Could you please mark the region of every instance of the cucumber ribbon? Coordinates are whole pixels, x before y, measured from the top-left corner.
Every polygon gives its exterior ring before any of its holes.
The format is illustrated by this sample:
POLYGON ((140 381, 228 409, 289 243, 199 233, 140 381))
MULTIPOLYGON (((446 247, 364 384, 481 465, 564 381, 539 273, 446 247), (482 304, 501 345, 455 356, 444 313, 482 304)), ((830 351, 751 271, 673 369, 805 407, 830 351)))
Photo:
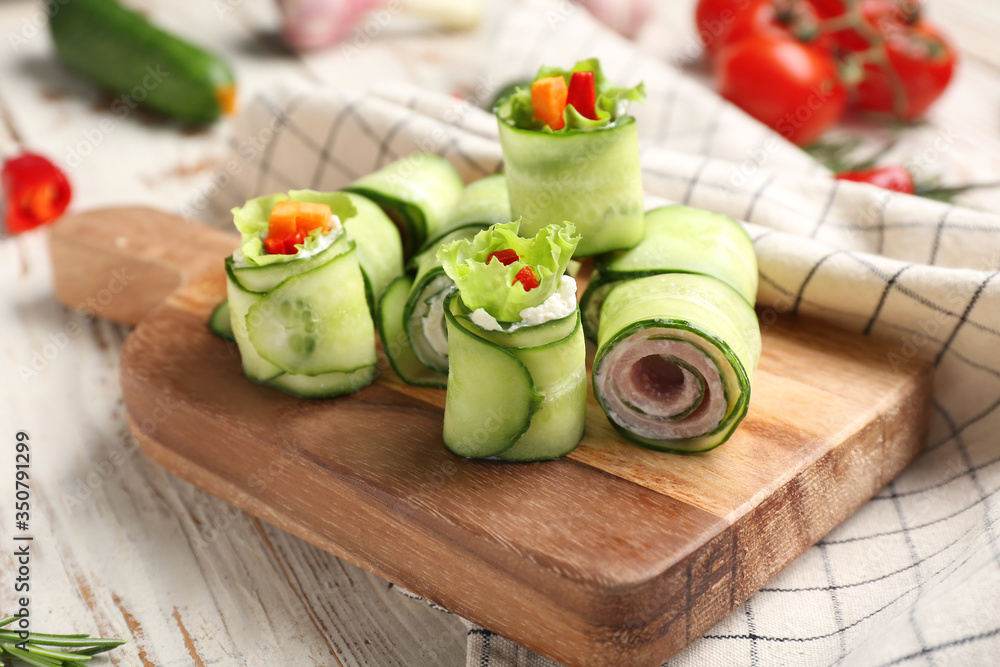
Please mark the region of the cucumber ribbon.
POLYGON ((592 371, 595 396, 615 429, 635 443, 664 451, 693 452, 710 450, 726 441, 746 414, 749 403, 752 377, 760 357, 761 335, 753 305, 757 283, 757 264, 751 240, 736 222, 724 216, 687 207, 671 206, 648 212, 645 240, 633 250, 602 257, 582 302, 588 320, 599 319, 598 348, 592 371))
POLYGON ((492 225, 510 221, 510 212, 504 175, 491 175, 467 185, 446 221, 409 262, 409 269, 413 276, 401 276, 394 281, 381 300, 378 313, 379 329, 384 349, 395 371, 408 384, 445 388, 448 366, 447 327, 443 305, 445 296, 453 287, 453 282, 445 273, 436 254, 441 245, 463 239, 470 239, 478 232, 492 225))
POLYGON ((626 114, 630 101, 644 101, 645 91, 642 84, 630 89, 616 87, 606 80, 596 59, 580 61, 571 71, 543 67, 535 79, 560 76, 569 81, 574 71, 593 71, 596 88, 596 120, 585 118, 570 104, 563 109, 564 127, 556 131, 534 116, 530 90, 518 88, 495 106, 513 217, 522 219, 522 233, 530 236, 552 221, 572 220, 582 236, 575 256, 588 256, 635 246, 643 237, 643 195, 638 136, 635 119, 626 114))
POLYGON ((480 308, 499 322, 517 322, 519 309, 537 306, 554 294, 579 239, 571 222, 544 227, 532 240, 517 237, 517 221, 484 229, 471 240, 460 240, 441 247, 437 253, 446 274, 458 288, 447 296, 444 305, 449 344, 449 366, 443 436, 444 444, 455 453, 469 457, 494 457, 510 460, 541 460, 557 458, 574 449, 582 438, 586 411, 585 343, 578 308, 562 317, 539 324, 485 329, 475 322, 472 314, 480 308), (539 286, 529 290, 513 278, 525 266, 530 266, 538 278, 539 286), (522 259, 507 265, 490 257, 495 251, 514 248, 522 259))
POLYGON ((349 393, 369 384, 376 376, 375 334, 371 306, 387 285, 402 273, 402 248, 395 227, 376 205, 355 195, 304 190, 256 198, 233 210, 234 221, 242 237, 241 248, 226 260, 227 300, 213 315, 210 327, 221 335, 230 334, 239 348, 244 371, 248 378, 302 397, 326 397, 349 393), (324 234, 318 229, 312 231, 294 254, 266 254, 260 234, 268 229, 268 215, 277 202, 285 200, 326 204, 341 221, 342 227, 324 234), (230 330, 226 332, 220 316, 228 309, 230 330))
POLYGON ((379 205, 396 224, 403 242, 404 254, 408 259, 429 240, 438 236, 463 192, 464 182, 452 164, 439 155, 428 153, 415 153, 396 161, 377 171, 360 178, 343 190, 364 196, 379 205))

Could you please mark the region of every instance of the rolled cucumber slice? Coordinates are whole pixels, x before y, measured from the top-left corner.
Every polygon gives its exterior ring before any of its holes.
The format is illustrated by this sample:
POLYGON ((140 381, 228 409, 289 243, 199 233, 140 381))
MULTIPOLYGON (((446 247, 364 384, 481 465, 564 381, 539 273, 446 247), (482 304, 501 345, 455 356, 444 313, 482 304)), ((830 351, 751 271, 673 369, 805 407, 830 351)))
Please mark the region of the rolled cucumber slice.
POLYGON ((581 300, 585 331, 589 339, 596 340, 601 305, 611 287, 618 281, 665 273, 692 273, 712 276, 731 286, 751 304, 755 303, 758 281, 758 269, 753 242, 743 227, 736 221, 725 215, 686 206, 672 205, 651 210, 645 213, 645 234, 643 240, 632 249, 607 254, 594 259, 595 270, 587 290, 581 300))
POLYGON ((634 118, 625 116, 608 128, 554 133, 517 128, 498 118, 499 133, 504 159, 512 216, 521 219, 520 234, 531 237, 548 224, 566 220, 573 222, 582 237, 573 256, 583 257, 636 246, 643 238, 643 195, 637 127, 634 118))
POLYGON ((535 390, 529 370, 514 354, 478 337, 457 322, 449 304, 457 298, 457 294, 451 294, 446 301, 445 313, 448 325, 451 367, 448 375, 443 434, 443 442, 453 453, 472 458, 495 456, 514 446, 521 435, 529 429, 533 415, 541 405, 542 398, 535 390))
POLYGON ((230 318, 230 327, 240 352, 242 366, 244 373, 252 382, 263 383, 281 374, 282 369, 267 361, 259 354, 249 338, 247 327, 247 315, 250 309, 262 299, 263 295, 244 289, 236 279, 234 275, 232 257, 226 259, 225 266, 227 277, 227 301, 230 318))
POLYGON ((313 376, 334 372, 351 372, 376 363, 374 326, 365 298, 365 286, 354 245, 351 241, 348 251, 335 257, 323 266, 287 279, 249 308, 247 315, 247 328, 250 341, 261 357, 288 373, 313 376))
POLYGON ((394 370, 405 383, 445 389, 447 381, 447 375, 428 367, 417 358, 405 329, 403 315, 406 304, 413 282, 408 276, 400 276, 389 285, 379 302, 377 322, 383 348, 394 370))
POLYGON ((440 340, 447 332, 443 309, 443 297, 454 285, 445 274, 436 253, 441 245, 462 239, 470 239, 478 232, 494 224, 510 222, 510 211, 505 178, 501 175, 492 175, 474 182, 466 187, 447 221, 436 237, 429 241, 420 252, 411 259, 410 265, 417 273, 403 312, 403 322, 413 353, 422 364, 435 373, 446 374, 448 369, 448 356, 440 348, 440 340), (434 345, 427 335, 428 331, 434 333, 438 344, 434 345))
POLYGON ((470 183, 464 190, 442 227, 426 241, 419 252, 435 250, 441 245, 452 240, 443 237, 458 230, 473 228, 476 232, 495 224, 500 224, 512 221, 505 175, 495 174, 470 183))
POLYGON ((585 340, 578 310, 572 317, 575 327, 568 336, 548 345, 512 350, 514 354, 528 369, 537 392, 542 395, 541 405, 532 418, 529 429, 520 437, 514 446, 497 455, 505 460, 524 461, 548 460, 561 457, 576 448, 583 436, 586 417, 587 383, 584 361, 586 355, 585 340))
POLYGON ((245 290, 262 294, 271 291, 279 284, 290 277, 313 270, 328 263, 332 258, 345 252, 350 241, 342 231, 334 242, 323 250, 307 258, 293 257, 286 261, 260 266, 254 265, 234 266, 233 273, 235 278, 245 290))
POLYGON ((747 300, 726 283, 702 274, 668 273, 618 282, 607 295, 602 308, 598 349, 593 368, 594 395, 617 431, 638 444, 663 451, 694 452, 709 450, 727 441, 745 415, 750 401, 750 380, 760 358, 761 338, 756 314, 747 300))
POLYGON ((311 376, 291 374, 281 374, 266 383, 287 393, 303 398, 323 398, 334 397, 354 392, 370 384, 375 378, 377 374, 377 367, 374 365, 361 368, 351 372, 343 373, 337 372, 311 376))
POLYGON ((530 347, 506 347, 487 337, 488 332, 475 325, 468 317, 468 311, 457 292, 452 292, 445 300, 445 312, 449 329, 450 363, 445 414, 444 443, 454 452, 467 457, 494 457, 525 461, 556 458, 574 449, 582 438, 586 411, 585 345, 578 312, 549 324, 523 328, 500 337, 508 343, 515 334, 523 342, 545 340, 542 344, 530 347), (527 336, 527 329, 543 330, 527 336))
POLYGON ((382 169, 359 179, 350 185, 345 190, 368 198, 380 206, 398 227, 405 257, 409 257, 443 226, 462 192, 464 185, 462 178, 448 161, 438 155, 426 153, 417 153, 391 163, 382 169))
MULTIPOLYGON (((357 247, 358 261, 370 287, 373 304, 377 302, 388 285, 403 273, 403 256, 402 243, 396 226, 378 206, 369 200, 356 194, 346 193, 348 197, 357 210, 357 214, 342 222, 348 239, 355 242, 357 247)), ((294 191, 299 201, 313 201, 309 196, 309 191, 294 191)), ((315 202, 324 203, 321 197, 316 197, 315 202)))
POLYGON ((213 334, 225 340, 236 341, 234 337, 229 309, 228 299, 222 301, 213 311, 209 320, 209 327, 213 334))

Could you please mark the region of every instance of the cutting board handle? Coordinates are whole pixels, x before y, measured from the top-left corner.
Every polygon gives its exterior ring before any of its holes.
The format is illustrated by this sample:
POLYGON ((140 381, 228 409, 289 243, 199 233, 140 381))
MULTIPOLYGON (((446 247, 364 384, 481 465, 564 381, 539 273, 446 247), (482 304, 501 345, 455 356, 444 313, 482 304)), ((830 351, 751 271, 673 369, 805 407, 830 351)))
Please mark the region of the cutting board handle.
POLYGON ((123 324, 136 325, 169 295, 194 277, 212 269, 221 270, 223 260, 238 246, 238 236, 205 226, 158 210, 138 207, 119 207, 93 210, 63 217, 51 228, 50 243, 55 295, 63 305, 123 324))

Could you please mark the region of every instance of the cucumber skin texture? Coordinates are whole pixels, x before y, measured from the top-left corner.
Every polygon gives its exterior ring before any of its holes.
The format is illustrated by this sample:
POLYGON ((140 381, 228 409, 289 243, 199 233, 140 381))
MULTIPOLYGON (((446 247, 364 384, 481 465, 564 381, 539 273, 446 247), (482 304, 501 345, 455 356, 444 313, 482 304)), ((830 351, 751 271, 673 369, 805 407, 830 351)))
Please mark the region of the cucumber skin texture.
POLYGON ((649 328, 674 329, 683 340, 694 339, 719 368, 726 391, 728 412, 714 432, 683 440, 653 440, 631 432, 608 416, 609 423, 625 438, 650 449, 680 453, 692 453, 710 450, 724 443, 746 415, 750 401, 751 379, 759 361, 761 350, 761 336, 756 314, 748 302, 731 286, 714 277, 697 274, 673 273, 619 281, 611 290, 602 309, 598 349, 592 370, 595 399, 607 414, 608 409, 603 396, 597 392, 597 377, 602 371, 605 356, 617 345, 636 333, 649 328))
POLYGON ((497 118, 512 216, 521 219, 520 235, 531 237, 548 224, 566 220, 574 223, 581 237, 573 257, 584 257, 635 246, 642 240, 644 227, 644 200, 637 127, 634 117, 625 117, 612 127, 590 131, 580 131, 558 134, 516 128, 497 118))
POLYGON ((586 349, 578 310, 565 318, 493 339, 494 332, 487 332, 472 323, 458 293, 454 291, 445 302, 451 356, 445 412, 444 443, 454 453, 474 458, 494 457, 515 461, 535 461, 559 458, 573 450, 582 439, 586 413, 587 387, 585 365, 586 349), (526 331, 538 328, 538 335, 526 331), (521 341, 532 346, 516 346, 521 341))
POLYGON ((464 182, 455 168, 444 158, 432 153, 415 153, 389 164, 376 172, 364 176, 342 190, 363 196, 375 202, 399 225, 406 260, 425 244, 426 240, 438 234, 463 192, 464 182))
POLYGON ((208 124, 218 119, 222 111, 215 89, 234 85, 234 77, 228 65, 217 56, 151 25, 143 16, 124 7, 114 0, 49 0, 51 34, 60 58, 66 65, 117 94, 130 95, 137 86, 147 93, 141 104, 185 123, 208 124), (153 84, 143 83, 151 79, 153 84))
POLYGON ((231 342, 235 342, 235 337, 232 326, 228 298, 220 303, 213 311, 209 320, 209 327, 211 332, 218 337, 231 342))
POLYGON ((621 281, 668 273, 688 273, 712 276, 724 282, 742 295, 752 306, 755 302, 758 283, 758 269, 753 241, 743 227, 729 216, 682 205, 670 205, 649 210, 645 215, 645 233, 643 241, 632 249, 610 253, 594 258, 594 272, 580 303, 584 316, 584 328, 587 339, 597 342, 601 305, 611 288, 621 281))
POLYGON ((350 242, 348 251, 338 255, 320 267, 290 277, 265 295, 247 311, 248 339, 262 358, 286 372, 299 375, 316 376, 331 373, 350 373, 376 363, 374 323, 364 296, 364 283, 354 243, 350 242), (316 309, 322 316, 304 324, 299 318, 296 304, 309 302, 308 310, 316 309), (295 344, 296 336, 313 342, 313 347, 307 351, 297 350, 295 344), (310 332, 310 325, 318 327, 310 332))
POLYGON ((407 297, 413 284, 413 279, 404 275, 395 279, 385 290, 379 302, 377 313, 377 324, 383 349, 397 375, 407 384, 445 389, 448 375, 427 367, 419 360, 414 352, 404 326, 403 315, 407 297))

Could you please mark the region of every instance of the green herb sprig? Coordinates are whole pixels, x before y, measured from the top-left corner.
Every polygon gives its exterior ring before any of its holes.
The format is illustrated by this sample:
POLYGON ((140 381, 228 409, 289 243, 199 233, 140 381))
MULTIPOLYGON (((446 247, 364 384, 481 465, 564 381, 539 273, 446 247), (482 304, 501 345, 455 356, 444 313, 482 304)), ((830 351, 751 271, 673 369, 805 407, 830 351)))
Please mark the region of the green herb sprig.
POLYGON ((17 620, 17 615, 0 619, 0 659, 7 658, 12 659, 17 664, 25 664, 34 667, 79 667, 91 660, 93 656, 109 651, 125 643, 123 639, 92 637, 86 634, 68 634, 60 635, 31 632, 27 640, 22 640, 17 631, 3 628, 17 620), (23 650, 17 646, 24 645, 28 650, 23 650), (56 648, 69 650, 56 650, 56 648))

